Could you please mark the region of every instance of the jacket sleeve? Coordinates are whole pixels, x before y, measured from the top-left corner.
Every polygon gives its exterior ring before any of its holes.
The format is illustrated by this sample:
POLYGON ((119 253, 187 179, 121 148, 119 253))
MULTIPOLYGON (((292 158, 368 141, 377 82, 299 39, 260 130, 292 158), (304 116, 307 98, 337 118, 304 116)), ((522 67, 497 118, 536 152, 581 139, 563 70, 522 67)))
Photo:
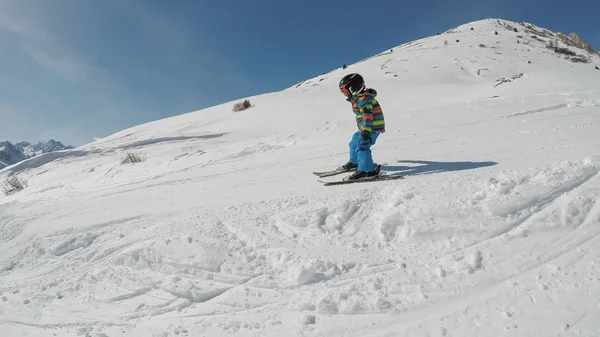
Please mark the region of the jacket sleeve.
POLYGON ((362 114, 362 129, 363 131, 372 132, 373 116, 373 105, 372 98, 370 98, 361 103, 360 110, 362 114))

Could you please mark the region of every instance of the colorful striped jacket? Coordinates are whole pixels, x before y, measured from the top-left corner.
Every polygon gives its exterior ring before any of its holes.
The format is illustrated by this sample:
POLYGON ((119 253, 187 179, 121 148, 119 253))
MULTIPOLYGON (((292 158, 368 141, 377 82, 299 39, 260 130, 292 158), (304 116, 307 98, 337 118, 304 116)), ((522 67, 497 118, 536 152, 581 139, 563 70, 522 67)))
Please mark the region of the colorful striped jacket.
POLYGON ((375 98, 377 94, 375 89, 370 88, 357 95, 349 99, 352 104, 352 108, 355 115, 358 128, 362 131, 384 133, 385 131, 385 123, 382 109, 378 102, 375 98))

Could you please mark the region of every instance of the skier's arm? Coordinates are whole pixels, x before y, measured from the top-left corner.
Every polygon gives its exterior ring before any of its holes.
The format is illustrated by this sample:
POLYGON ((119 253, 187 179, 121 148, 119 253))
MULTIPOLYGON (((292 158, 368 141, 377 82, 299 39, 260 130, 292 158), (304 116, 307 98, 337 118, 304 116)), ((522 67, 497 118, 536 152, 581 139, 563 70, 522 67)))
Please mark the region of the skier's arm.
POLYGON ((372 129, 373 119, 373 107, 372 100, 370 99, 361 107, 361 111, 363 115, 362 126, 362 130, 371 133, 372 129))

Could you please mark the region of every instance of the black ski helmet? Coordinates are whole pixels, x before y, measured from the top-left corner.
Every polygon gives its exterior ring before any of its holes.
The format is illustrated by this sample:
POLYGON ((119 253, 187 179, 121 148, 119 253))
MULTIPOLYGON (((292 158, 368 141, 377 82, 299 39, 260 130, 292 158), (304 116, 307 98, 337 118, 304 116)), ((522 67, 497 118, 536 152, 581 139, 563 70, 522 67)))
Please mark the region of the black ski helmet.
POLYGON ((342 92, 345 96, 355 95, 361 92, 365 89, 365 85, 363 77, 357 73, 352 73, 345 76, 341 79, 339 83, 339 87, 342 92))

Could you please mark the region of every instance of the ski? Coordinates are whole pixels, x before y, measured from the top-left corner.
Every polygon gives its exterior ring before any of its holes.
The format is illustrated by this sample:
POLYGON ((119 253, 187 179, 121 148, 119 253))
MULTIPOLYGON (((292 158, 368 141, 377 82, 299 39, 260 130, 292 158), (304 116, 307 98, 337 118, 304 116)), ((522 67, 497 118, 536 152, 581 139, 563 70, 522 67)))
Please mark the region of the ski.
MULTIPOLYGON (((344 173, 356 171, 356 168, 348 169, 344 169, 340 167, 340 168, 334 170, 328 171, 318 172, 314 172, 312 173, 320 178, 328 177, 338 175, 344 173)), ((385 164, 374 164, 380 166, 385 164)))
POLYGON ((338 169, 330 171, 318 172, 313 172, 313 174, 321 178, 326 177, 332 176, 344 173, 351 172, 355 171, 357 169, 355 168, 351 169, 347 169, 349 170, 343 169, 338 169))
POLYGON ((404 178, 404 176, 400 175, 381 175, 377 176, 359 179, 355 180, 342 180, 329 182, 319 181, 320 182, 324 184, 324 186, 330 186, 347 184, 360 183, 370 182, 385 181, 395 180, 404 178))

